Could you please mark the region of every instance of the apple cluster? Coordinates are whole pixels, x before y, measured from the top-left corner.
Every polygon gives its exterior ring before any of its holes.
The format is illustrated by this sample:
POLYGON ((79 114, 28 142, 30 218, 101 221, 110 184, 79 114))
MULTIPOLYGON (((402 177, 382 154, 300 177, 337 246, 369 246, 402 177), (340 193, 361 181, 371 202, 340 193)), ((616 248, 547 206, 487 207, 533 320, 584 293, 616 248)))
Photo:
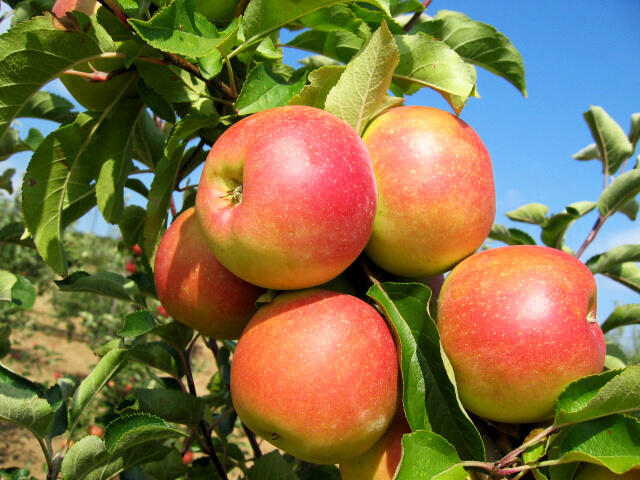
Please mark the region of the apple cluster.
POLYGON ((205 163, 194 206, 177 217, 161 240, 155 258, 154 273, 158 297, 169 315, 208 336, 221 339, 239 339, 232 362, 231 396, 240 420, 266 440, 300 459, 321 464, 340 464, 343 480, 391 479, 401 456, 400 437, 410 431, 401 408, 397 347, 391 330, 375 308, 354 295, 332 291, 323 285, 337 278, 363 254, 388 273, 417 281, 449 272, 437 302, 437 322, 443 349, 452 364, 461 401, 470 412, 497 422, 536 422, 552 417, 555 399, 569 382, 603 370, 605 337, 595 321, 596 291, 594 278, 584 264, 561 250, 534 246, 501 247, 475 254, 487 237, 495 216, 495 192, 490 156, 477 134, 462 120, 442 110, 425 107, 398 107, 380 114, 361 136, 346 123, 328 112, 309 107, 293 106, 270 109, 250 116, 233 125, 214 144, 205 163), (256 301, 268 289, 277 293, 273 301, 256 310, 256 301))

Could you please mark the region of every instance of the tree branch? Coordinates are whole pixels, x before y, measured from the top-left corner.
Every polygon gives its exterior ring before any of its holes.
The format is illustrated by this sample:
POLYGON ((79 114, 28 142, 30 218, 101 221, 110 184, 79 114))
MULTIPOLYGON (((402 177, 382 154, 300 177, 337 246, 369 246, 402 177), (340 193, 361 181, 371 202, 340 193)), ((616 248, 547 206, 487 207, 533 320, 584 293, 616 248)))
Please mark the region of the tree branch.
POLYGON ((254 453, 254 458, 258 458, 262 456, 262 453, 259 445, 256 439, 255 433, 251 430, 243 423, 242 424, 243 429, 250 443, 252 449, 254 453))
POLYGON ((427 0, 423 1, 423 7, 424 7, 423 11, 414 13, 412 17, 403 28, 404 33, 405 32, 409 32, 417 22, 420 18, 421 16, 430 4, 432 0, 427 0))

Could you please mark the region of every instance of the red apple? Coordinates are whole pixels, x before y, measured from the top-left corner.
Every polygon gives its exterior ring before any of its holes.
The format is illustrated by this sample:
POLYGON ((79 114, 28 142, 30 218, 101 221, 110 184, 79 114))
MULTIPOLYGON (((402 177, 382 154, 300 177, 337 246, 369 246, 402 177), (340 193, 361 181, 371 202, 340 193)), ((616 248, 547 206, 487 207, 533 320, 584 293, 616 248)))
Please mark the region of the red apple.
POLYGON ((593 464, 588 464, 583 467, 575 478, 575 480, 640 480, 640 469, 634 469, 622 474, 616 474, 604 467, 593 464))
POLYGON ((89 16, 97 12, 99 5, 98 0, 56 0, 52 8, 52 12, 56 17, 60 18, 64 17, 67 13, 75 10, 83 13, 89 16))
POLYGON ((101 437, 104 435, 104 429, 101 427, 97 425, 91 425, 88 429, 89 436, 90 435, 101 437))
POLYGON ((126 270, 133 274, 137 272, 137 268, 135 264, 131 261, 127 261, 125 265, 126 270))
POLYGON ((143 252, 142 253, 142 249, 139 244, 134 244, 131 249, 134 256, 141 256, 143 252))
POLYGON ((453 269, 444 283, 438 304, 438 324, 443 348, 453 367, 461 401, 466 408, 477 415, 496 421, 516 423, 536 422, 552 417, 556 398, 568 384, 581 377, 601 372, 604 364, 605 342, 603 334, 596 320, 596 283, 589 269, 576 258, 560 250, 537 246, 510 246, 485 251, 466 259, 453 269))
POLYGON ((385 432, 395 413, 398 400, 398 370, 395 344, 384 319, 368 304, 353 296, 319 289, 281 294, 271 303, 260 309, 247 326, 238 342, 231 368, 231 393, 234 407, 240 418, 247 426, 272 444, 303 460, 323 464, 339 463, 354 458, 370 448, 385 432))
POLYGON ((202 234, 193 207, 178 216, 164 235, 159 245, 155 259, 154 278, 158 297, 167 312, 175 319, 197 330, 208 337, 229 339, 238 338, 244 327, 255 312, 255 302, 264 290, 247 283, 232 274, 219 263, 208 247, 202 234))
POLYGON ((218 260, 232 272, 248 282, 268 288, 283 290, 316 286, 334 278, 347 268, 363 250, 370 236, 375 213, 376 191, 374 175, 366 148, 357 134, 347 123, 328 113, 312 107, 291 106, 271 109, 253 115, 237 123, 225 132, 212 147, 204 167, 196 199, 197 214, 205 235, 218 260))
POLYGON ((54 379, 56 379, 56 380, 61 378, 62 377, 61 373, 57 372, 54 372, 53 375, 54 379))
POLYGON ((480 138, 466 123, 447 112, 435 108, 412 106, 391 109, 376 118, 366 130, 363 139, 369 151, 375 172, 378 190, 378 204, 372 236, 366 248, 368 256, 382 268, 397 275, 415 278, 437 275, 446 271, 480 247, 490 231, 495 215, 495 191, 490 157, 480 138))
POLYGON ((182 457, 182 463, 185 465, 192 463, 194 456, 193 452, 189 450, 190 451, 185 452, 182 457))
POLYGON ((371 448, 361 455, 352 460, 339 464, 341 480, 392 480, 402 457, 402 445, 401 441, 404 434, 412 432, 403 414, 397 414, 392 424, 379 441, 371 448))

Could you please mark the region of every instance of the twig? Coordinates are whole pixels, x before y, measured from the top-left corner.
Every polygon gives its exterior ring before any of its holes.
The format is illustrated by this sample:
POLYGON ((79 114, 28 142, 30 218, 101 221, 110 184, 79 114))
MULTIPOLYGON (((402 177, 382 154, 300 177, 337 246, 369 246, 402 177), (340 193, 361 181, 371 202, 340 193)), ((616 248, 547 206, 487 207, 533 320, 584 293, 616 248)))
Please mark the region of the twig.
POLYGON ((239 16, 243 15, 249 2, 249 0, 240 0, 238 4, 237 8, 235 12, 235 17, 239 17, 239 16))
POLYGON ((569 424, 560 424, 556 425, 552 425, 542 431, 530 439, 526 441, 518 447, 506 455, 501 459, 499 463, 502 468, 510 464, 522 453, 530 447, 535 445, 546 439, 549 435, 558 430, 568 425, 569 424))
POLYGON ((423 11, 417 12, 415 13, 403 28, 404 33, 405 32, 409 32, 417 22, 420 18, 421 16, 430 4, 432 0, 426 0, 424 1, 423 2, 423 11))
POLYGON ((127 15, 122 11, 114 0, 98 0, 103 6, 111 11, 128 29, 133 30, 132 26, 129 24, 127 15))
POLYGON ((174 199, 171 196, 170 205, 170 209, 172 214, 172 218, 175 218, 177 215, 177 211, 174 199))
POLYGON ((213 338, 208 338, 210 339, 205 339, 205 343, 207 346, 212 352, 215 358, 217 358, 218 353, 219 349, 216 340, 213 338))
POLYGON ((262 452, 258 443, 255 436, 255 433, 248 428, 243 422, 242 425, 243 429, 249 441, 254 454, 255 458, 258 458, 262 456, 262 452))
POLYGON ((588 245, 592 243, 598 233, 609 216, 599 215, 591 230, 587 236, 585 240, 575 255, 577 259, 581 256, 588 246, 588 245))
POLYGON ((91 72, 87 72, 70 69, 65 71, 64 74, 69 75, 82 77, 87 79, 93 82, 102 82, 107 81, 113 78, 118 75, 123 74, 129 70, 125 68, 121 68, 108 72, 97 71, 91 72))
POLYGON ((0 16, 0 23, 1 23, 5 20, 9 18, 15 11, 16 10, 11 10, 0 16))
POLYGON ((233 98, 237 98, 237 92, 236 87, 235 78, 232 66, 228 56, 224 56, 225 63, 227 70, 228 75, 231 94, 233 98))

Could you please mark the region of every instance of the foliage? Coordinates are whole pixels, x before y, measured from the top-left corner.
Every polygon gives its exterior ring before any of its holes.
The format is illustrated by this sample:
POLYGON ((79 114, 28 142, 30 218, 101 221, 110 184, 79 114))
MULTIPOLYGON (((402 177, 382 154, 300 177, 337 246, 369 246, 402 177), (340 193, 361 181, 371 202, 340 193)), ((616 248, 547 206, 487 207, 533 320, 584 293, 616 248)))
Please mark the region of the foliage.
MULTIPOLYGON (((20 207, 0 199, 0 218, 9 218, 0 231, 0 303, 11 311, 30 307, 37 289, 51 289, 57 317, 65 321, 80 314, 91 333, 88 340, 100 356, 90 374, 76 383, 63 378, 53 385, 39 385, 0 365, 0 418, 27 428, 40 442, 50 479, 147 478, 228 478, 229 471, 248 479, 338 478, 335 467, 312 466, 276 452, 263 456, 254 435, 237 420, 229 395, 229 369, 235 342, 206 339, 218 370, 200 396, 193 381, 192 350, 198 338, 191 329, 157 315, 151 265, 160 239, 181 198, 184 208, 194 203, 188 175, 202 164, 213 142, 244 115, 287 104, 316 106, 341 117, 360 133, 374 117, 420 89, 429 87, 443 96, 457 114, 476 92, 476 66, 501 76, 526 96, 523 60, 514 45, 496 29, 457 12, 441 11, 433 18, 422 13, 422 2, 404 0, 260 0, 240 1, 235 19, 211 22, 197 10, 195 0, 174 0, 161 7, 143 0, 105 0, 94 16, 75 12, 62 19, 52 18, 50 1, 12 0, 12 28, 0 37, 0 161, 22 151, 33 151, 23 182, 20 207), (100 85, 100 108, 77 112, 68 101, 40 89, 53 78, 86 80, 74 95, 91 99, 92 89, 100 85), (72 225, 95 207, 109 224, 118 225, 122 234, 121 251, 114 240, 74 232, 72 225), (97 398, 103 401, 105 437, 77 437, 97 398), (60 126, 46 137, 35 129, 22 139, 12 123, 25 116, 58 122, 60 126), (283 47, 313 52, 297 70, 283 62, 283 47), (123 270, 124 252, 136 243, 144 248, 130 275, 123 270), (132 372, 139 387, 120 390, 115 382, 121 372, 132 372), (51 440, 62 435, 79 440, 54 452, 51 440), (126 204, 129 190, 146 199, 145 207, 126 204), (180 456, 191 448, 199 454, 196 462, 184 466, 180 456), (280 41, 282 28, 297 32, 285 46, 280 41), (154 174, 149 186, 136 175, 145 172, 154 174), (45 269, 30 249, 34 249, 52 270, 45 269)), ((454 378, 440 348, 437 328, 427 309, 431 293, 423 284, 373 283, 360 270, 358 295, 377 303, 400 339, 404 410, 413 431, 402 439, 405 454, 395 479, 465 478, 472 469, 497 476, 516 476, 533 469, 537 478, 571 479, 581 462, 601 463, 617 473, 640 466, 639 426, 635 417, 640 409, 640 383, 638 368, 611 349, 609 363, 622 367, 572 383, 558 401, 556 418, 530 435, 530 426, 507 428, 468 415, 458 400, 454 378), (516 448, 500 451, 495 440, 505 438, 505 430, 516 448)), ((575 254, 579 258, 609 218, 619 212, 635 221, 639 206, 640 170, 628 167, 640 136, 640 116, 634 113, 628 134, 600 107, 590 107, 584 116, 595 143, 576 153, 576 159, 601 161, 606 186, 599 196, 572 204, 552 216, 542 203, 525 205, 508 214, 510 220, 537 226, 543 244, 571 251, 564 241, 568 228, 591 213, 598 216, 591 233, 575 254)), ((640 293, 638 245, 623 245, 586 260, 590 269, 640 293)), ((490 238, 510 244, 535 244, 534 238, 522 230, 495 224, 490 238)), ((640 322, 636 306, 620 306, 605 323, 610 330, 640 322)), ((0 188, 11 192, 12 169, 0 172, 0 188)), ((0 475, 22 479, 27 473, 15 470, 0 475)), ((0 351, 8 335, 0 331, 0 351)))

